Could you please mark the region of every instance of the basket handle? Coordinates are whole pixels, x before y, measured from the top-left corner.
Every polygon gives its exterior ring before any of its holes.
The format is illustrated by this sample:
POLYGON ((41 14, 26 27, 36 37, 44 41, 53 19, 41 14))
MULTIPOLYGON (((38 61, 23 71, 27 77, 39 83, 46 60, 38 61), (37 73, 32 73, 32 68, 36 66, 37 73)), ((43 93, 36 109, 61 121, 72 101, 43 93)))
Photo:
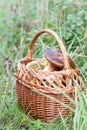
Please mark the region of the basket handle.
POLYGON ((68 63, 68 58, 65 47, 62 41, 57 34, 53 31, 49 29, 44 29, 40 31, 34 36, 34 37, 30 45, 27 56, 28 57, 31 59, 32 57, 32 55, 35 43, 39 36, 44 33, 48 33, 52 35, 56 40, 60 47, 63 55, 64 61, 64 68, 68 69, 69 67, 70 69, 69 61, 68 63))

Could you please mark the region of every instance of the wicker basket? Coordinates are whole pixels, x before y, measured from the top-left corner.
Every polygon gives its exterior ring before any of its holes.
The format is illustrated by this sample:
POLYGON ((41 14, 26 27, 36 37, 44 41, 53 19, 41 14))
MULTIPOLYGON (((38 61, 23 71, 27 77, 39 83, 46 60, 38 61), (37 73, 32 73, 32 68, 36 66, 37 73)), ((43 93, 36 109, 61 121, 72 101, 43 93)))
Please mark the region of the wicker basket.
POLYGON ((78 87, 79 89, 83 88, 83 83, 79 72, 77 68, 72 68, 69 62, 68 56, 67 56, 65 47, 64 46, 64 45, 56 33, 49 29, 44 29, 36 34, 33 39, 30 45, 29 50, 27 56, 20 61, 19 66, 15 75, 16 83, 16 90, 19 104, 25 109, 27 114, 30 115, 36 119, 41 119, 47 122, 52 121, 53 121, 60 116, 67 116, 73 109, 75 105, 73 100, 75 97, 75 88, 78 87), (51 34, 55 38, 61 49, 64 60, 64 69, 60 71, 55 71, 51 72, 47 71, 42 71, 31 69, 27 69, 26 67, 27 63, 28 63, 34 60, 38 60, 38 58, 36 59, 32 58, 32 54, 34 47, 36 41, 39 36, 44 33, 48 33, 51 34))

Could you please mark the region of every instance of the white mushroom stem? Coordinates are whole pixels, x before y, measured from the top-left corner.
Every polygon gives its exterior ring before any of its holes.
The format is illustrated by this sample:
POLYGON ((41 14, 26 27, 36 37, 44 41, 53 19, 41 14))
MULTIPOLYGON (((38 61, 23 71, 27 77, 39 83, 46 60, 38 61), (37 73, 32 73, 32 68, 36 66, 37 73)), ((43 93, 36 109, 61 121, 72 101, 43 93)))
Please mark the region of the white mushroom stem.
POLYGON ((57 70, 57 69, 58 68, 53 65, 49 63, 48 66, 47 65, 44 69, 44 71, 52 71, 50 72, 57 70))

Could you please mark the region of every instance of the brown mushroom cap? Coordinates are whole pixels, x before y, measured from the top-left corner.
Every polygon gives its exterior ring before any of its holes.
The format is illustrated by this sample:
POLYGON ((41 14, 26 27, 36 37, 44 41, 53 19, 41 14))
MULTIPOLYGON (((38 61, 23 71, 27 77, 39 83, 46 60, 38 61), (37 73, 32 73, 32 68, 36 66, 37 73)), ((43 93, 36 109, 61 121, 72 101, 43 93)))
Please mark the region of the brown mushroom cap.
MULTIPOLYGON (((63 69, 64 65, 64 59, 61 51, 59 51, 55 48, 49 48, 44 50, 44 54, 47 60, 56 67, 60 68, 58 69, 63 69)), ((71 68, 75 69, 76 65, 75 67, 75 64, 72 59, 68 56, 67 55, 69 66, 69 68, 71 68)))
POLYGON ((55 66, 62 69, 64 66, 64 59, 62 55, 61 51, 59 51, 55 48, 49 48, 44 50, 44 55, 49 62, 55 66))

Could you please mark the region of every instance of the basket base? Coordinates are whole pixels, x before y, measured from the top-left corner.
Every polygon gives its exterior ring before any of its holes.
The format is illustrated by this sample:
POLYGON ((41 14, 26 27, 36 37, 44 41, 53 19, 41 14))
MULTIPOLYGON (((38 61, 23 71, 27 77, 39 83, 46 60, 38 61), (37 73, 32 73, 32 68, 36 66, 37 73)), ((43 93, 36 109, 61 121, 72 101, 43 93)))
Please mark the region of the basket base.
MULTIPOLYGON (((47 97, 34 92, 29 88, 28 88, 22 84, 17 81, 16 82, 16 91, 18 99, 19 104, 25 109, 27 115, 31 116, 35 119, 41 119, 43 121, 48 122, 52 122, 58 118, 62 116, 68 116, 66 115, 70 114, 70 110, 67 108, 66 108, 58 103, 54 101, 51 99, 47 98, 47 97)), ((58 94, 54 95, 56 94, 48 94, 51 96, 58 100, 59 100, 70 107, 73 108, 74 106, 64 95, 60 94, 56 95, 58 94)), ((74 96, 73 95, 68 95, 72 97, 73 97, 74 100, 74 96)), ((31 87, 32 89, 32 86, 31 87)))

